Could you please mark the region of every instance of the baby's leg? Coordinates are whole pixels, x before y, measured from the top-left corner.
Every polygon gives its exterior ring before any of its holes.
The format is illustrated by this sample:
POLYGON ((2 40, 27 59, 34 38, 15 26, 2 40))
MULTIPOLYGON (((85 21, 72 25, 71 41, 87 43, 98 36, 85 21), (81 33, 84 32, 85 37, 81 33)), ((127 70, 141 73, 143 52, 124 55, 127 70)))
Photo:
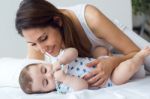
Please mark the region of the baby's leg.
POLYGON ((145 48, 139 52, 132 58, 125 61, 121 63, 120 64, 114 71, 112 74, 112 77, 111 78, 113 83, 119 85, 125 83, 138 71, 140 67, 144 62, 145 57, 149 55, 150 55, 150 47, 147 47, 145 48))
MULTIPOLYGON (((140 48, 141 49, 145 48, 146 46, 150 46, 150 42, 147 41, 140 36, 138 35, 133 31, 118 21, 116 19, 114 22, 123 32, 125 34, 140 48)), ((150 74, 150 55, 146 57, 144 61, 145 69, 148 71, 149 71, 150 74)), ((144 69, 144 68, 140 67, 143 69, 144 69)))

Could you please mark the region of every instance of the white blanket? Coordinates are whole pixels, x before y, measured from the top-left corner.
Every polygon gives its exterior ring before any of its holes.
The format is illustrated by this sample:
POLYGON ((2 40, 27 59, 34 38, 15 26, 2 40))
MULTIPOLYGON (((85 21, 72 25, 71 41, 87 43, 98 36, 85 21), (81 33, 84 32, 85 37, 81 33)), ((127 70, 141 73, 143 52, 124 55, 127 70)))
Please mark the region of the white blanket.
POLYGON ((1 87, 0 90, 0 95, 1 99, 150 99, 150 76, 145 77, 147 78, 135 80, 123 85, 117 86, 106 88, 101 89, 97 90, 85 90, 77 92, 69 93, 65 95, 58 94, 55 92, 43 94, 40 94, 28 95, 22 92, 23 91, 19 88, 5 87, 1 87))

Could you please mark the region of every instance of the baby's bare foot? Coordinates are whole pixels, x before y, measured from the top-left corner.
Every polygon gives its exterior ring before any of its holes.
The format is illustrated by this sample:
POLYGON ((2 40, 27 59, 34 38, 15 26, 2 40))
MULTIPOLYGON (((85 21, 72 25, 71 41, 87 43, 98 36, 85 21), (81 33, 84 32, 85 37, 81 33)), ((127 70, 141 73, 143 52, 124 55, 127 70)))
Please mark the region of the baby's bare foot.
POLYGON ((145 57, 149 55, 150 55, 150 46, 148 46, 146 47, 137 53, 136 55, 140 57, 145 57))

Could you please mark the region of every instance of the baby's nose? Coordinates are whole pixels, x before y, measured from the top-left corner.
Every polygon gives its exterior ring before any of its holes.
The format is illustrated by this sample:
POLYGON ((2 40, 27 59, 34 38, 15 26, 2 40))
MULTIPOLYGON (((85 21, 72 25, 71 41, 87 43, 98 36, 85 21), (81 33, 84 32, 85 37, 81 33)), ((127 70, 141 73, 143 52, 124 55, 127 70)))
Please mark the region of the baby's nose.
POLYGON ((48 79, 49 78, 52 78, 53 76, 53 72, 52 71, 48 71, 46 75, 48 79))

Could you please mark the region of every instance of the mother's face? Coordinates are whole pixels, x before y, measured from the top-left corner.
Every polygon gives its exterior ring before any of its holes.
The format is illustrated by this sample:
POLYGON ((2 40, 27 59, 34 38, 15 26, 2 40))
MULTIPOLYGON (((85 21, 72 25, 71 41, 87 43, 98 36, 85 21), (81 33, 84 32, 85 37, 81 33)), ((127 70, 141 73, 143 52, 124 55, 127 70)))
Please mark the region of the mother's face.
POLYGON ((59 52, 63 45, 62 36, 61 38, 60 31, 58 29, 54 28, 53 28, 49 26, 50 27, 40 28, 36 28, 26 29, 22 31, 24 37, 27 43, 28 43, 37 50, 39 50, 43 53, 47 52, 48 53, 53 56, 55 56, 59 54, 59 52))

